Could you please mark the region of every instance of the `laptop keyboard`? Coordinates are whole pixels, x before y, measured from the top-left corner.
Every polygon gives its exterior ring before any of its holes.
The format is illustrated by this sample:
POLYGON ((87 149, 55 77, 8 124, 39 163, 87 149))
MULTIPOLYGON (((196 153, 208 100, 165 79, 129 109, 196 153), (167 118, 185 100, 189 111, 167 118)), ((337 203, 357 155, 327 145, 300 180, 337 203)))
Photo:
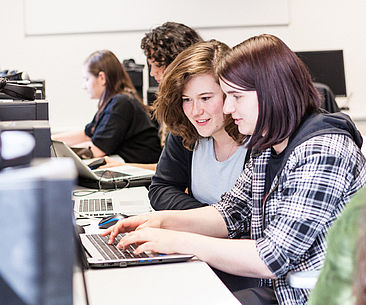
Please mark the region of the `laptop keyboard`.
POLYGON ((89 234, 91 235, 86 235, 89 240, 98 250, 105 259, 113 259, 136 258, 148 258, 149 256, 145 253, 137 255, 133 254, 133 252, 137 246, 136 244, 132 244, 125 249, 118 249, 116 246, 121 239, 125 234, 118 234, 115 239, 114 243, 111 245, 108 244, 108 236, 103 237, 98 234, 89 234))
POLYGON ((118 178, 127 177, 131 176, 131 175, 124 173, 107 170, 103 170, 105 171, 94 171, 94 172, 98 177, 108 179, 118 178))
POLYGON ((79 212, 82 213, 106 211, 113 211, 112 198, 99 198, 95 199, 80 199, 79 204, 79 212))

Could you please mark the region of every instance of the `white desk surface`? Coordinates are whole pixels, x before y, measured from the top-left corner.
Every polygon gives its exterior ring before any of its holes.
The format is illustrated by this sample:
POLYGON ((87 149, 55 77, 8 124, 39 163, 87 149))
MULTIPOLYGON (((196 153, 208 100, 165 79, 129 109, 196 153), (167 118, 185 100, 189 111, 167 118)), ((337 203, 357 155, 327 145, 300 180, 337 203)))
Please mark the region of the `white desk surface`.
MULTIPOLYGON (((223 305, 236 305, 241 304, 231 293, 206 263, 196 260, 192 260, 188 262, 163 264, 146 266, 136 266, 124 268, 90 269, 85 272, 90 305, 122 305, 130 304, 157 305, 194 305, 198 304, 223 305)), ((86 305, 81 273, 79 269, 74 273, 74 305, 86 305)), ((76 222, 80 224, 91 223, 90 226, 85 227, 87 233, 102 231, 98 229, 96 225, 97 221, 92 221, 84 219, 76 222)))
MULTIPOLYGON (((236 305, 240 304, 239 302, 224 285, 209 267, 206 263, 197 260, 183 263, 174 263, 146 266, 138 266, 123 268, 99 269, 91 269, 86 271, 86 278, 90 305, 123 305, 127 304, 172 305, 190 305, 194 304, 227 305, 231 304, 236 305)), ((85 304, 82 282, 80 273, 76 273, 74 277, 74 305, 80 305, 85 304)))

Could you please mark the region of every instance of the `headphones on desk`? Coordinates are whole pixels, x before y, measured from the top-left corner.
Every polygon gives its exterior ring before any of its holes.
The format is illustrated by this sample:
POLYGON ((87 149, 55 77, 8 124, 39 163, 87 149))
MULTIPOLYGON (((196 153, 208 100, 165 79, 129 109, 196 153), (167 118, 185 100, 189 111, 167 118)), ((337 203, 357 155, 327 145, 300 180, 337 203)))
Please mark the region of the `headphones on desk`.
POLYGON ((35 100, 36 94, 36 88, 31 87, 26 85, 21 85, 14 83, 13 83, 5 78, 0 78, 0 92, 5 94, 11 97, 22 100, 35 100))
POLYGON ((29 165, 32 158, 32 153, 34 149, 35 145, 35 141, 33 136, 25 132, 19 131, 0 131, 0 172, 5 168, 23 166, 29 165))

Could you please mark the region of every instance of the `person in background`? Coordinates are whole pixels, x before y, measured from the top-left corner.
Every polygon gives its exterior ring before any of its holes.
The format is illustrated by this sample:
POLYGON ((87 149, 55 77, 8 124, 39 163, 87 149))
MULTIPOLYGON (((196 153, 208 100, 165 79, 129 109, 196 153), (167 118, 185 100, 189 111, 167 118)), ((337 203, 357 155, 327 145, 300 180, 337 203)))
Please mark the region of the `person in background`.
MULTIPOLYGON (((143 50, 150 68, 150 74, 159 84, 161 81, 165 70, 178 54, 187 48, 198 42, 202 41, 202 39, 196 31, 189 27, 183 24, 174 22, 167 22, 146 33, 145 34, 141 41, 141 49, 143 50)), ((160 122, 159 134, 162 148, 164 146, 168 131, 164 123, 165 122, 160 122)), ((122 165, 121 163, 112 159, 107 157, 106 159, 107 165, 100 168, 105 168, 122 165)), ((147 165, 137 164, 131 164, 133 165, 153 170, 156 170, 156 163, 147 165)))
MULTIPOLYGON (((141 41, 141 48, 146 56, 148 65, 150 68, 150 74, 159 84, 161 81, 165 70, 178 54, 195 43, 202 41, 202 39, 196 31, 189 27, 183 24, 174 22, 167 22, 153 29, 144 36, 141 41)), ((166 137, 168 132, 163 122, 161 122, 159 132, 161 140, 161 145, 164 146, 166 137)))
POLYGON ((102 50, 91 53, 84 63, 83 70, 84 88, 92 99, 99 99, 98 109, 92 121, 82 130, 53 136, 53 139, 64 141, 70 146, 79 147, 90 148, 93 157, 101 157, 106 155, 117 154, 126 162, 141 163, 154 163, 158 161, 161 152, 161 148, 157 130, 152 122, 127 73, 118 59, 110 50, 102 50))
POLYGON ((150 74, 159 84, 161 81, 165 70, 178 54, 195 43, 202 41, 202 39, 196 31, 189 27, 183 24, 174 22, 167 22, 153 29, 144 36, 141 41, 141 49, 143 50, 150 68, 150 74))
POLYGON ((357 305, 366 304, 366 228, 366 224, 365 220, 366 214, 366 187, 355 195, 340 216, 335 222, 330 229, 327 238, 327 251, 324 264, 318 277, 316 285, 310 294, 308 305, 321 305, 325 304, 340 305, 357 305))
POLYGON ((249 39, 239 44, 219 62, 217 69, 221 87, 226 95, 224 113, 231 115, 240 132, 244 135, 247 148, 252 150, 250 158, 232 190, 224 194, 218 203, 200 208, 182 211, 160 211, 121 220, 104 232, 111 244, 119 232, 129 232, 119 242, 118 247, 125 247, 132 243, 138 244, 135 254, 148 250, 161 253, 188 253, 216 268, 226 272, 251 278, 261 278, 260 286, 245 289, 234 293, 242 304, 279 304, 284 305, 307 304, 309 290, 292 288, 286 281, 287 272, 319 269, 323 263, 326 246, 325 237, 329 228, 355 193, 366 184, 366 161, 360 150, 362 138, 349 117, 343 113, 325 114, 319 110, 320 98, 313 84, 309 73, 305 66, 286 44, 273 35, 263 34, 249 39), (250 232, 251 239, 233 239, 250 232))
POLYGON ((356 298, 356 305, 366 305, 366 224, 364 220, 366 216, 366 191, 362 191, 364 192, 360 196, 364 203, 364 207, 361 215, 359 219, 360 228, 359 237, 357 245, 356 256, 356 275, 354 281, 353 287, 356 298))
POLYGON ((247 150, 242 141, 243 137, 239 133, 231 117, 223 114, 224 95, 219 84, 218 77, 214 71, 218 60, 230 50, 228 46, 216 40, 198 43, 181 52, 166 70, 158 89, 157 98, 154 104, 154 115, 159 122, 164 122, 170 132, 149 189, 149 197, 152 207, 156 210, 179 209, 187 209, 201 207, 219 201, 223 193, 230 190, 243 169, 246 158, 247 150))

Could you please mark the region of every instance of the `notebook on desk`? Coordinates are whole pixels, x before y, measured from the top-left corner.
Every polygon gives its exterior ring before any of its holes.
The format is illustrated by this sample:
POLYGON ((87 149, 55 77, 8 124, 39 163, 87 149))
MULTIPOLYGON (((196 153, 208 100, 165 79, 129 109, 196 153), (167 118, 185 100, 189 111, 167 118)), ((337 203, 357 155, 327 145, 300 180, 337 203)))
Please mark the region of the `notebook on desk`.
POLYGON ((123 234, 119 234, 112 245, 108 245, 108 237, 103 237, 98 234, 81 234, 79 235, 82 246, 82 250, 86 251, 82 255, 87 262, 88 267, 96 268, 119 267, 124 267, 140 265, 146 265, 166 263, 181 262, 187 261, 193 257, 193 255, 179 254, 162 254, 147 252, 137 255, 136 256, 133 252, 137 246, 133 244, 123 250, 116 247, 117 243, 121 240, 123 234))
POLYGON ((130 181, 150 178, 154 175, 154 171, 146 169, 138 168, 139 167, 125 165, 108 169, 99 169, 91 170, 85 162, 79 158, 79 156, 67 145, 61 141, 52 140, 52 144, 51 153, 54 157, 68 157, 73 159, 75 164, 78 171, 79 176, 88 179, 98 181, 107 182, 130 181))

